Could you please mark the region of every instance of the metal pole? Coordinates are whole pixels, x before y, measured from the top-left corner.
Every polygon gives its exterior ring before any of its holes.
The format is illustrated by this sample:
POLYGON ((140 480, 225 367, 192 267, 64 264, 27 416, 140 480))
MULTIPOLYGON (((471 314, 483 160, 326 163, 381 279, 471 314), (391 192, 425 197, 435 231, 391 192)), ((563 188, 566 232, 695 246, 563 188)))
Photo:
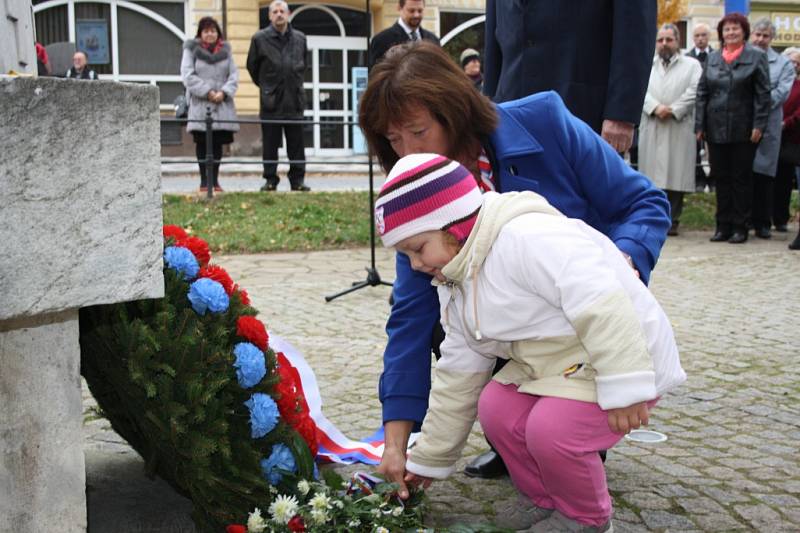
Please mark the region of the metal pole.
POLYGON ((206 134, 205 138, 206 150, 206 175, 207 199, 211 199, 213 196, 213 186, 215 175, 213 161, 214 163, 213 146, 213 120, 210 106, 207 106, 205 121, 206 134))

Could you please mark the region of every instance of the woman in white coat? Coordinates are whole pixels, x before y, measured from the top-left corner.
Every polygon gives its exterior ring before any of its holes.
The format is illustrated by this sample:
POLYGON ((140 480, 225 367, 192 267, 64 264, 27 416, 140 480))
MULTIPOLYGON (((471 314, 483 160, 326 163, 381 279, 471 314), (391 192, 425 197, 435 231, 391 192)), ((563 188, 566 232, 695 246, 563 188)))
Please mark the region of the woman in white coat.
POLYGON ((694 191, 694 170, 696 151, 694 132, 696 89, 703 70, 698 60, 680 54, 678 29, 673 24, 666 24, 658 31, 656 48, 657 54, 654 59, 644 103, 640 127, 639 152, 639 171, 651 179, 656 186, 666 191, 671 207, 673 224, 668 234, 676 236, 685 193, 694 191))
POLYGON ((184 43, 181 67, 181 76, 186 89, 189 106, 187 131, 193 134, 201 176, 200 191, 205 192, 208 186, 213 186, 215 191, 223 192, 217 180, 223 145, 233 143, 233 133, 240 128, 236 123, 216 122, 212 123, 212 143, 214 163, 210 169, 206 167, 206 127, 204 121, 208 108, 215 120, 236 120, 234 97, 238 87, 238 70, 232 56, 229 44, 223 41, 222 31, 216 20, 211 17, 204 17, 199 21, 196 37, 184 43))

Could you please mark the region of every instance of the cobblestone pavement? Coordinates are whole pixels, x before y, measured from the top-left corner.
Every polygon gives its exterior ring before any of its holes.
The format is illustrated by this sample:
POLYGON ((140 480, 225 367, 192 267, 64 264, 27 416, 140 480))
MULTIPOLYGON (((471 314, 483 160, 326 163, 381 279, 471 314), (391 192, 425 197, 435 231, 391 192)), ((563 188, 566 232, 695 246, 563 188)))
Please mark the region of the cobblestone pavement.
MULTIPOLYGON (((606 467, 615 505, 615 531, 800 531, 800 360, 797 335, 800 330, 800 253, 785 249, 791 234, 776 234, 772 241, 751 241, 741 246, 708 243, 709 233, 700 232, 669 239, 652 280, 652 289, 671 318, 689 379, 686 385, 661 400, 649 427, 669 435, 666 443, 637 444, 624 440, 610 451, 606 467)), ((370 251, 361 249, 344 251, 220 257, 216 258, 248 291, 269 328, 296 345, 304 353, 318 376, 327 416, 352 438, 371 434, 381 422, 376 390, 385 338, 383 329, 388 310, 388 287, 363 289, 326 304, 323 297, 364 279, 370 251)), ((143 480, 141 460, 91 410, 92 401, 86 392, 86 445, 91 531, 191 531, 188 502, 174 495, 163 483, 143 480)), ((508 478, 488 482, 471 479, 459 473, 429 490, 432 503, 431 525, 488 522, 494 517, 492 503, 516 497, 508 478)), ((486 447, 476 424, 459 467, 486 447)), ((393 255, 379 248, 377 267, 385 279, 393 279, 393 255)))

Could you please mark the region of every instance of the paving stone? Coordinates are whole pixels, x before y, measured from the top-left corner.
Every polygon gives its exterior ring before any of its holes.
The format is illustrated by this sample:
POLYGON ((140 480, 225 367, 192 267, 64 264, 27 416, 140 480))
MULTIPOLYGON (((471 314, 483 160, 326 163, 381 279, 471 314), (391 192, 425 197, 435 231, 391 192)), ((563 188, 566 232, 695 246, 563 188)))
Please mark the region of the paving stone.
POLYGON ((645 510, 641 512, 641 516, 646 525, 651 529, 659 530, 666 529, 678 531, 684 531, 694 529, 697 527, 691 520, 684 516, 677 514, 664 511, 655 511, 645 510))
POLYGON ((634 492, 622 494, 622 499, 627 503, 639 509, 660 510, 667 510, 671 508, 672 504, 670 500, 652 492, 634 492))
POLYGON ((725 508, 711 498, 703 497, 695 497, 691 498, 676 498, 676 502, 691 515, 696 514, 723 513, 725 512, 725 508))

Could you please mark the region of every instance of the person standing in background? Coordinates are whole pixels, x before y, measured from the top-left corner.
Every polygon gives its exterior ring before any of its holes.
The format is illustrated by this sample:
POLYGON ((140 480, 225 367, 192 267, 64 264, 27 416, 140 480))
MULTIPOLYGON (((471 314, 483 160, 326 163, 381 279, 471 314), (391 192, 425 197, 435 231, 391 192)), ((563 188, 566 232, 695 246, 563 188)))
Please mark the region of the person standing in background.
POLYGON ((774 189, 774 178, 776 174, 780 148, 783 117, 783 106, 788 97, 795 79, 795 71, 791 62, 785 57, 779 54, 770 46, 775 34, 775 27, 769 19, 763 18, 754 23, 751 39, 752 43, 766 53, 769 67, 771 103, 766 128, 757 149, 753 164, 753 192, 752 225, 756 237, 767 239, 771 238, 772 208, 774 189))
MULTIPOLYGON (((253 34, 247 58, 247 69, 253 81, 260 89, 260 119, 284 119, 295 121, 302 121, 305 107, 304 76, 306 69, 306 35, 293 28, 289 22, 290 11, 287 3, 282 0, 273 0, 269 5, 269 26, 253 34)), ((292 191, 310 191, 304 183, 305 173, 305 157, 303 125, 299 123, 262 123, 262 152, 264 161, 277 161, 281 139, 285 134, 287 156, 291 162, 288 177, 292 191)), ((280 180, 277 172, 277 162, 264 163, 264 177, 266 183, 261 191, 276 191, 280 180)))
POLYGON ((80 50, 73 53, 73 66, 66 71, 65 77, 69 79, 98 80, 96 73, 88 67, 88 57, 86 53, 80 50))
POLYGON ((425 5, 424 0, 398 0, 399 17, 396 23, 375 35, 371 41, 369 52, 369 64, 370 68, 380 61, 389 49, 396 45, 411 41, 424 40, 433 42, 439 46, 439 39, 435 34, 421 27, 425 5))
MULTIPOLYGON (((703 68, 705 68, 708 56, 714 49, 708 44, 710 35, 710 28, 707 24, 699 23, 694 27, 693 36, 694 47, 685 55, 694 58, 698 60, 703 68)), ((695 191, 702 192, 708 186, 712 193, 715 187, 712 175, 707 176, 702 165, 702 158, 701 154, 705 147, 705 141, 696 141, 696 164, 694 168, 695 178, 695 191)))
POLYGON ((664 24, 658 32, 656 46, 657 55, 654 60, 642 114, 639 141, 639 171, 649 177, 656 186, 664 190, 670 203, 672 222, 668 235, 677 236, 685 193, 694 191, 694 182, 691 170, 695 161, 695 140, 693 135, 696 91, 703 69, 697 60, 681 55, 679 49, 680 33, 674 24, 664 24))

